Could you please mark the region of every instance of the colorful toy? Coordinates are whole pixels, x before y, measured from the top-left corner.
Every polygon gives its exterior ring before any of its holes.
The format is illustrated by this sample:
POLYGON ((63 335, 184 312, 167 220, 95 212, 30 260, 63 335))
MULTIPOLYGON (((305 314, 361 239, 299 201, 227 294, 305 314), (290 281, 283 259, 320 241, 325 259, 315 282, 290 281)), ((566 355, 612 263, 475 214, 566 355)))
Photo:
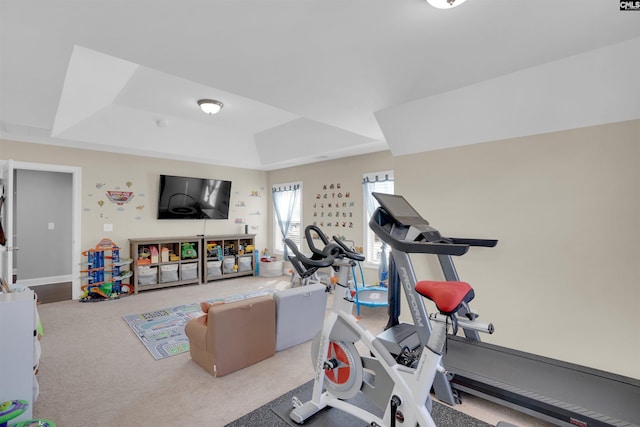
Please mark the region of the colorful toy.
POLYGON ((150 265, 151 263, 151 253, 149 248, 147 247, 141 247, 138 254, 137 265, 150 265))
POLYGON ((8 421, 19 416, 20 415, 25 412, 29 405, 27 401, 21 400, 13 400, 0 403, 0 427, 6 427, 8 421))
POLYGON ((37 419, 33 420, 29 420, 20 422, 16 424, 14 424, 10 427, 56 427, 56 425, 53 421, 44 419, 37 419))
POLYGON ((195 248, 193 243, 185 242, 183 243, 182 244, 182 249, 181 254, 183 259, 193 258, 197 258, 197 252, 195 248))
POLYGON ((87 270, 80 271, 88 274, 82 278, 87 279, 88 283, 82 286, 83 293, 80 299, 81 302, 94 301, 102 301, 110 299, 116 299, 123 295, 131 294, 132 290, 132 286, 121 283, 133 275, 133 271, 127 270, 123 271, 122 267, 132 264, 132 259, 120 259, 119 248, 114 242, 107 238, 104 238, 98 243, 95 248, 85 251, 82 254, 87 257, 87 270), (105 255, 105 251, 111 251, 111 256, 105 255), (105 260, 111 260, 110 264, 105 265, 105 260), (106 275, 110 275, 110 280, 106 280, 106 275))
POLYGON ((217 256, 218 250, 218 244, 215 242, 209 242, 206 247, 207 249, 207 253, 209 257, 216 256, 217 256))
POLYGON ((158 248, 155 246, 151 246, 150 249, 151 259, 151 263, 153 264, 157 264, 159 261, 159 257, 158 248))
MULTIPOLYGON (((20 400, 14 400, 0 403, 0 427, 7 427, 8 421, 19 416, 25 412, 29 405, 28 401, 20 400)), ((55 423, 49 420, 43 419, 38 419, 36 420, 32 420, 22 421, 12 425, 9 427, 56 427, 55 423)))

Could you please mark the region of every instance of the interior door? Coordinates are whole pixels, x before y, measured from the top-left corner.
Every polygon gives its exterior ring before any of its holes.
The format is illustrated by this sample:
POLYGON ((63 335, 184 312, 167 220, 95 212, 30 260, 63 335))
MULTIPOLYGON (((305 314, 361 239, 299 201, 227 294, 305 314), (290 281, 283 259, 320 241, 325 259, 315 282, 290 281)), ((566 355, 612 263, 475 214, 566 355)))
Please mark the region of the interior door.
POLYGON ((6 240, 5 244, 0 246, 0 277, 5 277, 8 283, 13 283, 13 251, 17 249, 13 245, 13 175, 14 167, 13 160, 2 160, 0 163, 0 197, 4 197, 4 202, 0 214, 2 227, 6 240))

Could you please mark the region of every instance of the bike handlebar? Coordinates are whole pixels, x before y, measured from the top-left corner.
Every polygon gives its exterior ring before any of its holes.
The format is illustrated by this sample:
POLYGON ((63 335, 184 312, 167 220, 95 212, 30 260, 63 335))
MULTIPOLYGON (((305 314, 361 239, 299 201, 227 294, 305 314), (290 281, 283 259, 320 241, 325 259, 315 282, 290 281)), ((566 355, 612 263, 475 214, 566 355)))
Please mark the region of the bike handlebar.
POLYGON ((364 261, 365 257, 361 254, 350 248, 341 240, 337 236, 333 236, 333 242, 331 242, 324 232, 318 227, 314 225, 306 226, 305 235, 308 245, 312 252, 312 256, 308 257, 301 252, 295 242, 288 238, 283 241, 294 255, 288 257, 296 271, 304 278, 311 276, 320 268, 332 266, 336 259, 340 259, 347 258, 356 261, 364 261), (312 232, 316 232, 319 238, 326 245, 321 249, 315 246, 313 239, 312 232))
POLYGON ((337 253, 341 251, 338 245, 330 243, 318 254, 322 257, 317 259, 309 258, 300 252, 296 244, 292 240, 287 238, 285 242, 298 260, 307 266, 318 268, 327 267, 332 265, 337 253))
POLYGON ((325 246, 330 243, 329 239, 323 231, 318 227, 314 225, 308 225, 305 230, 305 236, 308 245, 311 251, 316 255, 323 256, 323 249, 318 249, 313 242, 314 238, 311 234, 312 230, 316 232, 318 236, 325 246))
POLYGON ((333 236, 333 240, 340 246, 343 251, 345 256, 350 259, 357 261, 363 261, 365 260, 365 256, 346 246, 346 244, 336 236, 333 236))

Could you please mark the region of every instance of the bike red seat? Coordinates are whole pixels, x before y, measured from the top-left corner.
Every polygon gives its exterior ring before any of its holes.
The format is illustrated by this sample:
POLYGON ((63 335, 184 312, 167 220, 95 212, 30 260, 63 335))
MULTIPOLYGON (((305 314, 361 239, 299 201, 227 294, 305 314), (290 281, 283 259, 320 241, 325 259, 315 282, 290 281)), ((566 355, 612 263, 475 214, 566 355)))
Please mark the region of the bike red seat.
POLYGON ((417 283, 415 288, 418 293, 434 302, 438 310, 445 315, 450 315, 456 312, 462 304, 470 302, 475 296, 473 288, 467 282, 449 281, 421 281, 417 283))

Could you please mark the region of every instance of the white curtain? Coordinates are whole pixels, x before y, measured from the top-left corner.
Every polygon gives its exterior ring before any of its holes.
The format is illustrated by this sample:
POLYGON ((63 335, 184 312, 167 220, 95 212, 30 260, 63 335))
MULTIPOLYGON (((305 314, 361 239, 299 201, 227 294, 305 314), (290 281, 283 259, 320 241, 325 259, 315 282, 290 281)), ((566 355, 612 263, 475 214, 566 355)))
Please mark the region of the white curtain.
MULTIPOLYGON (((295 185, 277 186, 272 187, 272 195, 274 208, 282 238, 283 240, 287 238, 293 215, 298 204, 298 200, 300 196, 300 184, 293 184, 295 185)), ((286 244, 284 244, 284 259, 288 260, 288 248, 286 244)))
POLYGON ((367 220, 365 225, 367 229, 368 238, 371 243, 367 249, 367 256, 373 261, 378 262, 378 271, 380 284, 387 285, 388 273, 388 248, 386 244, 375 237, 373 232, 368 228, 368 222, 375 210, 379 205, 371 193, 376 192, 394 194, 394 180, 393 171, 386 172, 380 172, 372 174, 365 174, 363 178, 363 192, 367 215, 366 216, 367 220))

